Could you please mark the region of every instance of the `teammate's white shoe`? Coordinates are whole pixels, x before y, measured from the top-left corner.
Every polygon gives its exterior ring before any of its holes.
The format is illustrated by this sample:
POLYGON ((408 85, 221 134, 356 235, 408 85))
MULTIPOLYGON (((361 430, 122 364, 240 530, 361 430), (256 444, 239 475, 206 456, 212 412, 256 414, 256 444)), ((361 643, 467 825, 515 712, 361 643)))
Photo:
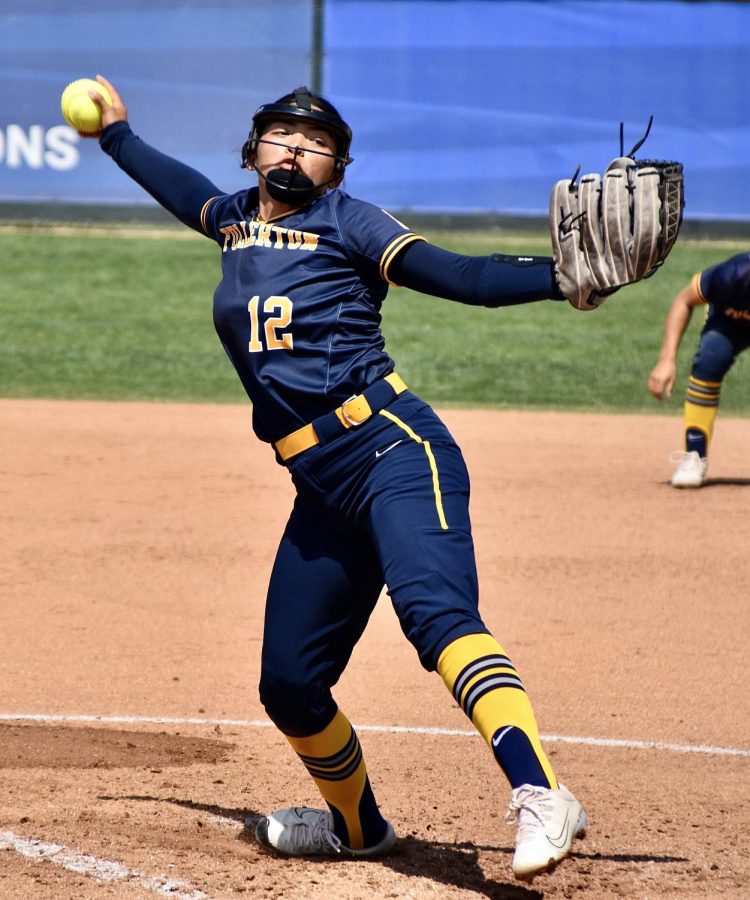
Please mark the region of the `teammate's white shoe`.
POLYGON ((583 835, 588 824, 587 817, 581 805, 569 790, 562 785, 556 790, 525 784, 513 790, 510 803, 505 816, 506 821, 517 824, 516 845, 512 865, 514 875, 518 880, 530 881, 538 874, 552 870, 556 864, 569 855, 573 838, 583 835))
POLYGON ((343 845, 333 830, 333 817, 329 811, 304 807, 284 808, 258 821, 255 831, 256 838, 261 845, 291 856, 341 855, 359 857, 369 857, 386 853, 396 842, 396 836, 389 822, 384 838, 376 845, 361 849, 351 849, 343 845))
POLYGON ((697 451, 676 451, 670 455, 670 460, 676 467, 670 482, 673 487, 682 488, 698 488, 702 486, 705 480, 708 462, 706 458, 702 458, 697 451))

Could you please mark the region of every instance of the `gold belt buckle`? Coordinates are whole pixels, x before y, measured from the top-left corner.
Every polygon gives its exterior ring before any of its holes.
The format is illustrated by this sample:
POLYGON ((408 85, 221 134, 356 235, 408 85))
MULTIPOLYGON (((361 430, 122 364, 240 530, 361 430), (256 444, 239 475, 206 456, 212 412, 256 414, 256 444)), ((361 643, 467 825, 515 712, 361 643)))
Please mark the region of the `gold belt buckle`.
POLYGON ((347 413, 346 407, 353 401, 360 399, 367 405, 367 402, 362 395, 353 395, 341 405, 341 416, 345 423, 350 427, 356 427, 364 423, 371 416, 371 410, 368 410, 364 418, 359 419, 355 419, 347 413))

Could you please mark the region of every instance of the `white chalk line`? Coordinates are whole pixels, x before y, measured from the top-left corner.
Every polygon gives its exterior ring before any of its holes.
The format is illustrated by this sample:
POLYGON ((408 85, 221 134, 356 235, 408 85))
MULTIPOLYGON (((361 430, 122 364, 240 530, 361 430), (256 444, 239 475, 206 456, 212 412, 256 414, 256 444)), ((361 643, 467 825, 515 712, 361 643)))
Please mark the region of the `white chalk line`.
MULTIPOLYGON (((167 896, 181 900, 209 900, 208 895, 183 881, 162 876, 148 876, 115 861, 102 859, 76 851, 63 845, 34 839, 23 838, 10 831, 0 832, 0 849, 11 849, 27 858, 48 861, 67 870, 105 881, 121 881, 134 884, 158 895, 167 896)), ((51 723, 141 724, 215 726, 257 728, 272 728, 274 724, 267 720, 184 717, 112 716, 0 713, 0 721, 25 721, 51 723)), ((750 758, 750 749, 745 749, 651 741, 612 739, 558 735, 542 735, 541 739, 547 743, 562 743, 592 746, 707 754, 750 758)), ((420 734, 434 736, 478 737, 477 731, 415 726, 384 726, 368 724, 354 724, 357 731, 396 734, 420 734)), ((208 819, 218 825, 236 825, 236 821, 220 816, 212 816, 208 819)))
POLYGON ((119 881, 135 885, 158 895, 168 896, 177 900, 208 900, 208 895, 184 882, 164 876, 148 876, 115 861, 103 859, 79 852, 63 845, 39 840, 22 838, 11 831, 1 831, 0 836, 0 849, 10 849, 29 859, 47 861, 69 871, 89 876, 97 880, 114 882, 119 881))
MULTIPOLYGON (((0 713, 0 721, 25 721, 59 723, 139 724, 217 726, 255 728, 271 728, 276 727, 268 720, 254 720, 221 718, 75 715, 0 713)), ((735 748, 698 744, 681 744, 671 742, 600 738, 583 736, 541 735, 541 740, 546 743, 562 743, 589 746, 691 753, 750 758, 750 749, 735 748)), ((391 726, 353 723, 357 731, 396 734, 419 734, 439 736, 480 737, 476 731, 470 730, 412 726, 391 726)))

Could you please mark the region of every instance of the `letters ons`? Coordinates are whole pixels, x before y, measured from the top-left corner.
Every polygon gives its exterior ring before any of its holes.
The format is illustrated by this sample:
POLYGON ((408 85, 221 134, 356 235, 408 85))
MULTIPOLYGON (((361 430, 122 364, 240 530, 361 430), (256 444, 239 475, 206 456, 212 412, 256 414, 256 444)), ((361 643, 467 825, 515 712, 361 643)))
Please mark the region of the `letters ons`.
POLYGON ((66 171, 74 168, 79 164, 80 154, 77 145, 81 138, 75 130, 66 125, 58 125, 46 129, 41 125, 31 125, 26 129, 16 124, 9 124, 0 130, 0 167, 11 169, 26 167, 33 169, 40 169, 45 167, 59 171, 66 171))

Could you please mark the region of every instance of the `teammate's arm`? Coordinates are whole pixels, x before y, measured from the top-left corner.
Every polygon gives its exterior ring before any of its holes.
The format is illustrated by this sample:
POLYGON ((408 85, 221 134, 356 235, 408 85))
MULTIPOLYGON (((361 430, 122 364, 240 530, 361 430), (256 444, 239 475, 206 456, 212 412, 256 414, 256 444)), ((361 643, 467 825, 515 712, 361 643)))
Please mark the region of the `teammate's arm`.
POLYGON ((421 241, 415 241, 407 246, 389 266, 389 278, 394 284, 432 295, 472 305, 495 307, 514 305, 547 299, 564 300, 556 286, 552 257, 514 256, 499 254, 477 257, 454 253, 421 241))
POLYGON ((671 396, 677 373, 677 356, 682 339, 691 319, 694 307, 705 303, 698 291, 696 278, 677 294, 670 307, 665 322, 663 339, 658 362, 650 374, 648 381, 648 389, 656 399, 667 399, 671 396))
POLYGON ((96 91, 90 95, 102 110, 102 130, 98 133, 100 145, 105 152, 112 157, 119 167, 150 194, 158 203, 185 224, 201 233, 205 233, 201 224, 201 212, 206 201, 224 193, 203 175, 190 167, 154 149, 133 134, 127 121, 127 110, 119 94, 112 84, 102 76, 97 76, 97 80, 109 90, 113 101, 110 106, 96 91))

